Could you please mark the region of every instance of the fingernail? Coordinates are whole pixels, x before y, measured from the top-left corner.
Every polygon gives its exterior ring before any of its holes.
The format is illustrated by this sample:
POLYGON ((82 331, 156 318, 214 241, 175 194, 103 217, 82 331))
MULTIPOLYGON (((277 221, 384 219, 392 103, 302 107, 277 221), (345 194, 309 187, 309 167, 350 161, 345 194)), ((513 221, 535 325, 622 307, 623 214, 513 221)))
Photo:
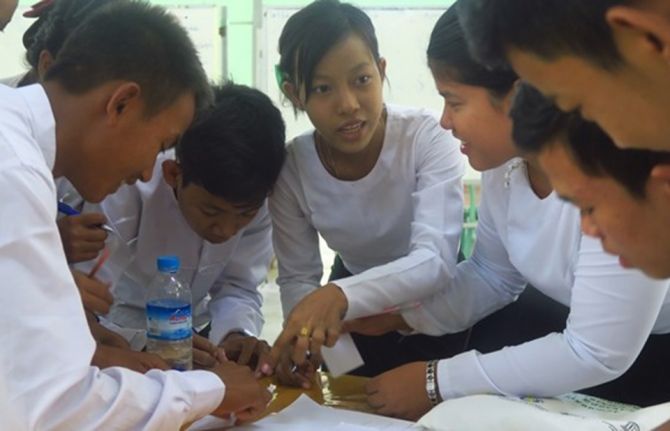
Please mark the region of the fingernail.
POLYGON ((269 364, 263 364, 261 368, 262 373, 267 374, 265 375, 270 375, 272 372, 272 370, 269 364))

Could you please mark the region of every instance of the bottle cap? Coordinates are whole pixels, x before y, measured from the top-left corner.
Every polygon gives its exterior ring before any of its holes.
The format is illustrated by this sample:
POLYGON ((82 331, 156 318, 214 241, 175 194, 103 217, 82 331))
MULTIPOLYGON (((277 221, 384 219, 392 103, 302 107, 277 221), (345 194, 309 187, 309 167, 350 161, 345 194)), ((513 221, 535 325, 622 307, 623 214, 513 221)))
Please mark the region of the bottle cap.
POLYGON ((157 259, 157 267, 159 272, 176 273, 179 269, 180 265, 180 261, 178 256, 170 255, 160 256, 157 259))

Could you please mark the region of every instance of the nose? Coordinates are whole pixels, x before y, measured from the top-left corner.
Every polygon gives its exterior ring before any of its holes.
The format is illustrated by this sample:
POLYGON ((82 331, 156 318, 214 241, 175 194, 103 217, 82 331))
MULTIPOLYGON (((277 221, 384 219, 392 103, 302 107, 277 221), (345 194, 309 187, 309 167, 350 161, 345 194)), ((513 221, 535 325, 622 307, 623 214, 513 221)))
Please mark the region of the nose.
POLYGON ((581 214, 581 228, 585 235, 593 237, 599 238, 601 235, 600 231, 590 215, 586 214, 581 214))
POLYGON ((445 103, 440 121, 440 126, 446 130, 452 130, 453 128, 453 124, 452 120, 451 115, 448 108, 445 103))
POLYGON ((144 170, 140 173, 140 180, 144 182, 148 182, 151 180, 153 171, 153 164, 151 167, 144 170))
POLYGON ((239 231, 240 227, 234 217, 226 217, 225 219, 217 222, 213 225, 212 230, 215 236, 223 238, 227 240, 235 235, 239 231))
POLYGON ((339 91, 339 96, 338 100, 339 104, 339 112, 343 114, 350 114, 355 112, 359 109, 360 105, 357 98, 355 92, 348 88, 344 88, 339 91))

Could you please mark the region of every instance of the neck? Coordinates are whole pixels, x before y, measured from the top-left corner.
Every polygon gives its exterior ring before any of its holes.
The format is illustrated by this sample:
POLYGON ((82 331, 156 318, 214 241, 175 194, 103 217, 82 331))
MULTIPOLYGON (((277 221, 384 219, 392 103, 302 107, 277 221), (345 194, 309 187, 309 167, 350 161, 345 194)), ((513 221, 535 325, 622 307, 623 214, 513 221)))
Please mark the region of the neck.
POLYGON ((534 193, 541 199, 546 198, 554 190, 548 178, 534 158, 525 158, 530 185, 534 193))

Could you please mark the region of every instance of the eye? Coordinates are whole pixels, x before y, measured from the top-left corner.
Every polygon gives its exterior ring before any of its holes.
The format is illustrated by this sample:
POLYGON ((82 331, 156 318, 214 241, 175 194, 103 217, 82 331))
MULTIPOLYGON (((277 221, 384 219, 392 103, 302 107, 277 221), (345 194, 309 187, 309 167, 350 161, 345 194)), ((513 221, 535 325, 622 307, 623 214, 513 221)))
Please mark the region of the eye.
POLYGON ((319 85, 315 86, 312 88, 312 92, 318 94, 323 94, 329 91, 330 89, 331 88, 327 85, 323 84, 324 85, 319 85))
POLYGON ((207 217, 213 217, 217 216, 218 212, 201 208, 200 210, 203 215, 207 217))
POLYGON ((580 215, 583 216, 590 216, 593 214, 594 210, 594 208, 592 207, 586 207, 584 208, 580 208, 580 215))
POLYGON ((361 75, 363 76, 359 76, 356 80, 356 83, 359 85, 363 85, 367 84, 371 81, 372 77, 369 75, 361 75))

